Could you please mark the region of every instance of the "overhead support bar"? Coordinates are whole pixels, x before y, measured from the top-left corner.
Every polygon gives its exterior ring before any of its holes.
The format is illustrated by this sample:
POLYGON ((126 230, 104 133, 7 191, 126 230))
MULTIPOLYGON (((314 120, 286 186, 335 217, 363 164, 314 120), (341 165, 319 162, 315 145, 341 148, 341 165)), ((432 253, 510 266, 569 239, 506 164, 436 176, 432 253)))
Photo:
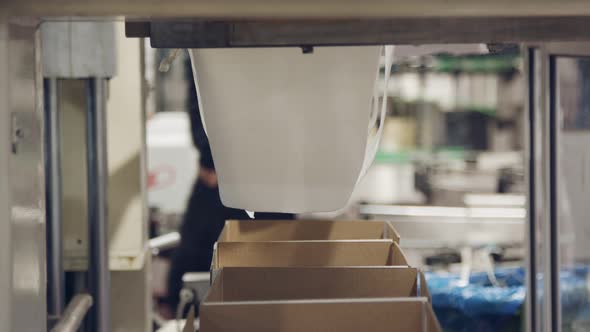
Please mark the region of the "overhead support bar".
POLYGON ((281 19, 310 17, 321 18, 430 17, 434 16, 449 17, 456 16, 471 17, 492 16, 496 17, 515 16, 557 16, 590 15, 590 7, 587 0, 568 0, 564 1, 548 0, 455 0, 451 1, 431 0, 362 0, 239 0, 169 0, 165 1, 157 0, 61 0, 57 1, 37 0, 20 0, 18 1, 0 1, 0 16, 108 16, 123 15, 133 17, 169 17, 236 18, 281 19))
POLYGON ((566 17, 449 17, 339 20, 269 20, 245 21, 199 20, 151 21, 131 20, 126 23, 126 33, 128 37, 149 37, 153 48, 210 48, 235 47, 327 46, 390 44, 414 44, 479 43, 505 43, 563 41, 590 41, 590 30, 586 28, 590 22, 590 17, 566 17))

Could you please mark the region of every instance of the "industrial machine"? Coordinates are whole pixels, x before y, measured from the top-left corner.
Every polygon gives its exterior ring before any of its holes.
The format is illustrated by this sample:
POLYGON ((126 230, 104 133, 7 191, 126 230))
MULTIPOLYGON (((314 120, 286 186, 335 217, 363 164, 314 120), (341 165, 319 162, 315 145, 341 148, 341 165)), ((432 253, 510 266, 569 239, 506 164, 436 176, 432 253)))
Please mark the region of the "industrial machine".
MULTIPOLYGON (((589 31, 590 7, 585 0, 555 1, 481 1, 458 0, 451 3, 433 0, 405 1, 272 1, 258 0, 230 1, 175 0, 166 2, 114 0, 87 2, 76 1, 8 0, 0 2, 0 227, 0 331, 75 331, 81 323, 91 298, 72 296, 87 289, 93 301, 85 324, 88 331, 127 331, 147 329, 147 324, 132 325, 144 319, 115 308, 113 303, 149 313, 149 300, 144 291, 138 290, 131 295, 116 297, 128 287, 147 282, 144 271, 150 262, 145 233, 145 204, 140 198, 136 225, 129 238, 107 228, 122 226, 113 223, 113 213, 108 209, 109 187, 115 187, 122 179, 110 177, 107 150, 107 82, 117 75, 114 53, 116 49, 112 21, 125 22, 125 30, 128 37, 149 38, 152 47, 171 48, 264 47, 297 46, 309 53, 316 46, 349 45, 476 43, 519 43, 526 60, 526 147, 527 209, 526 220, 527 282, 526 330, 531 331, 562 331, 562 317, 567 314, 560 302, 561 273, 579 263, 588 261, 585 237, 589 226, 579 222, 588 216, 586 193, 589 187, 587 85, 589 74, 584 57, 590 55, 589 31), (60 91, 64 84, 73 84, 79 92, 75 106, 84 116, 81 124, 84 150, 77 151, 86 165, 85 172, 60 173, 60 157, 66 143, 60 133, 58 110, 71 103, 60 91), (79 227, 72 243, 62 238, 64 181, 75 177, 86 196, 87 214, 78 214, 79 227), (77 259, 63 259, 63 247, 78 249, 77 259), (112 249, 122 243, 133 244, 119 252, 112 249), (72 299, 66 311, 66 294, 72 299)), ((130 173, 141 179, 143 168, 140 154, 130 173)), ((137 193, 144 190, 141 180, 136 180, 137 193)), ((109 118, 116 119, 124 114, 109 113, 109 118)), ((124 63, 118 70, 123 70, 135 64, 124 63)), ((129 139, 128 133, 119 139, 129 139)))

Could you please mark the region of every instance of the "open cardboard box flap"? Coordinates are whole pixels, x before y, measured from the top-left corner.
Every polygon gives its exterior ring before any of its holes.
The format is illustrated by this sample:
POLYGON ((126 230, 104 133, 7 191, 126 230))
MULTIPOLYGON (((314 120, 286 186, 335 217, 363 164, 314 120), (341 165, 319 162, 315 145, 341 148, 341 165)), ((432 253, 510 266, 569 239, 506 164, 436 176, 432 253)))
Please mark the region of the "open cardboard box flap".
POLYGON ((306 299, 339 298, 388 297, 409 297, 418 295, 418 289, 419 271, 415 268, 401 267, 275 267, 268 268, 252 267, 228 267, 221 270, 219 275, 207 297, 207 301, 233 301, 254 300, 258 301, 306 299))
POLYGON ((215 248, 212 267, 213 271, 225 267, 266 267, 343 266, 407 266, 407 260, 396 242, 389 240, 344 240, 340 241, 288 241, 266 242, 218 242, 215 248))
POLYGON ((429 303, 423 298, 383 298, 379 299, 339 299, 333 300, 236 302, 231 304, 207 303, 201 305, 200 332, 225 332, 230 331, 253 332, 267 331, 280 332, 324 332, 328 331, 349 332, 369 331, 374 332, 437 332, 442 331, 429 303))
POLYGON ((384 221, 344 220, 338 221, 328 220, 228 220, 218 240, 220 242, 238 241, 240 242, 273 241, 314 240, 344 240, 367 239, 390 239, 399 244, 400 236, 390 222, 384 221))
POLYGON ((439 332, 440 328, 427 298, 417 296, 417 280, 421 279, 417 269, 398 267, 325 267, 321 268, 223 268, 213 284, 208 296, 201 305, 201 332, 232 331, 277 331, 281 332, 318 331, 337 331, 341 332, 364 331, 402 331, 406 332, 421 331, 439 332))

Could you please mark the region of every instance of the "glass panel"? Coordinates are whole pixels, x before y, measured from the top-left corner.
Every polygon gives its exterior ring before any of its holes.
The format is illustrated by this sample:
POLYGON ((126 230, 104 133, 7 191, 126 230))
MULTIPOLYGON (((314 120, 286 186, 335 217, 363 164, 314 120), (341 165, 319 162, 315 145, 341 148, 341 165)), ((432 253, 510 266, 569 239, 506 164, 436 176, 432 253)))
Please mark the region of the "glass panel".
POLYGON ((561 304, 562 326, 563 331, 590 331, 590 308, 588 272, 590 268, 590 215, 590 58, 573 58, 559 57, 556 64, 556 119, 558 123, 557 167, 559 176, 556 183, 558 196, 559 251, 560 273, 559 284, 561 304))

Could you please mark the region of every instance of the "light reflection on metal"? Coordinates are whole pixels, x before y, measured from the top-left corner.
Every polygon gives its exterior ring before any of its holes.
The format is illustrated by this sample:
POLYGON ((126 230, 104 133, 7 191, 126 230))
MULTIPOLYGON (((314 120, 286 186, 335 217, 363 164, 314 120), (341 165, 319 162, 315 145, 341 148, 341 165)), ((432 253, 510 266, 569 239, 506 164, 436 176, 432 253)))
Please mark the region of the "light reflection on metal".
POLYGON ((477 206, 481 207, 485 206, 506 207, 524 207, 526 203, 526 199, 525 195, 507 194, 466 194, 464 198, 464 202, 466 206, 477 206))
POLYGON ((179 232, 172 232, 167 234, 153 238, 149 240, 149 247, 154 255, 156 255, 161 251, 167 249, 173 248, 179 245, 181 238, 179 232))
POLYGON ((497 219, 524 219, 526 216, 526 208, 501 208, 479 207, 475 208, 471 207, 455 207, 433 206, 413 206, 391 205, 364 205, 360 207, 360 214, 379 215, 401 216, 424 217, 437 217, 460 218, 474 218, 497 219))
POLYGON ((84 319, 88 311, 91 307, 93 303, 93 300, 91 296, 87 294, 78 294, 71 300, 67 307, 61 320, 57 324, 50 332, 74 332, 78 330, 84 319))

